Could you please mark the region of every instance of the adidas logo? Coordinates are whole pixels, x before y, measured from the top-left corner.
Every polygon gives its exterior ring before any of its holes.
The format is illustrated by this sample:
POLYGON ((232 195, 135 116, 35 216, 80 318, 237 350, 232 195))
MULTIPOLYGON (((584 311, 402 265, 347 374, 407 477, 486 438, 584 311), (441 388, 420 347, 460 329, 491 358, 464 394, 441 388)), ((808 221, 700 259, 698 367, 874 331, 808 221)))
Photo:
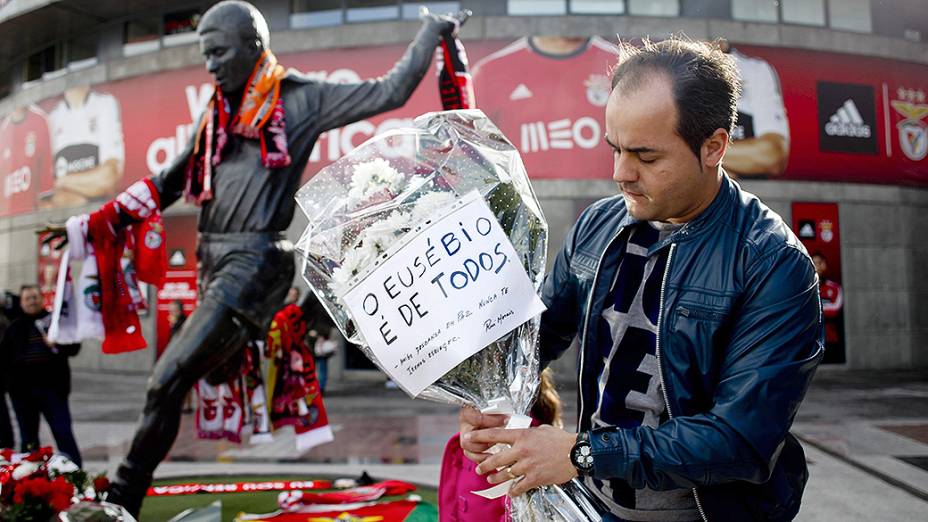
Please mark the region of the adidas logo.
POLYGON ((852 99, 848 99, 844 103, 830 118, 829 121, 825 126, 825 133, 829 136, 860 138, 867 138, 871 137, 871 127, 865 123, 852 99))
POLYGON ((531 98, 533 95, 532 91, 524 84, 520 83, 510 94, 510 100, 513 101, 523 99, 531 98))

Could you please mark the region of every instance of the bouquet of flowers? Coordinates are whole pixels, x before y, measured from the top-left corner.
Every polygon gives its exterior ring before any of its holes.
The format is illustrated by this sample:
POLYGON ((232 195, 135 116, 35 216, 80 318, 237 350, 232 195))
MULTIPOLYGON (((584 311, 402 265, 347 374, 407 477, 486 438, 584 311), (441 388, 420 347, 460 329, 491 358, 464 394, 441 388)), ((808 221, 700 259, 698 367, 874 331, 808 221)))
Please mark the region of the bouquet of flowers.
POLYGON ((109 482, 104 473, 92 477, 63 455, 53 453, 51 447, 43 447, 31 453, 15 453, 9 449, 0 450, 0 520, 13 522, 18 521, 76 520, 113 521, 133 521, 133 517, 117 506, 105 503, 104 499, 109 488, 109 482), (78 512, 82 514, 78 517, 72 515, 78 512))
MULTIPOLYGON (((323 170, 297 192, 296 200, 310 222, 296 246, 303 259, 303 275, 343 334, 411 396, 474 407, 484 412, 511 415, 509 427, 528 427, 528 414, 539 384, 538 329, 542 305, 536 294, 544 275, 548 228, 517 150, 479 109, 428 113, 416 119, 412 128, 397 129, 374 137, 323 170), (415 380, 422 366, 432 365, 427 378, 415 380), (447 356, 444 367, 434 361, 447 356)), ((586 518, 571 492, 552 486, 517 499, 512 505, 514 520, 582 520, 586 518)))

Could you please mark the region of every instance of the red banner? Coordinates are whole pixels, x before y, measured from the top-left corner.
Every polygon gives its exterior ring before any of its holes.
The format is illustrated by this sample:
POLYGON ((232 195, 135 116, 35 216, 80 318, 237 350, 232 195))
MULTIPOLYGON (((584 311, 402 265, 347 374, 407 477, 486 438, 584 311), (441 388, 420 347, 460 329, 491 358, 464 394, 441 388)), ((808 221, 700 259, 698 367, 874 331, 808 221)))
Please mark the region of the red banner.
POLYGON ((166 234, 166 249, 168 257, 168 269, 163 287, 157 292, 156 319, 157 340, 156 345, 156 357, 160 357, 176 328, 173 322, 178 318, 171 318, 172 313, 176 314, 177 310, 172 311, 172 307, 179 307, 184 318, 190 315, 197 305, 197 277, 196 268, 197 220, 196 216, 168 216, 164 218, 166 234))
MULTIPOLYGON (((754 46, 736 46, 732 52, 744 80, 744 95, 739 102, 739 122, 725 166, 737 176, 928 186, 928 66, 892 60, 813 51, 754 46)), ((65 94, 13 112, 0 123, 0 216, 24 213, 38 208, 65 207, 107 198, 134 181, 166 167, 189 140, 192 124, 211 94, 211 81, 202 65, 68 90, 65 94)), ((536 179, 608 179, 611 175, 611 154, 602 141, 604 109, 610 90, 609 72, 617 57, 607 40, 596 38, 577 42, 574 50, 556 55, 544 50, 544 37, 515 41, 465 41, 472 62, 477 103, 521 151, 530 176, 536 179)), ((404 107, 321 135, 308 163, 307 177, 377 133, 409 123, 417 115, 442 108, 431 73, 404 107)), ((347 82, 381 75, 402 55, 404 45, 300 52, 280 55, 281 62, 321 80, 347 82)))
POLYGON ((284 481, 276 480, 277 481, 255 482, 220 483, 188 483, 182 484, 150 487, 147 493, 148 497, 159 496, 173 496, 203 493, 215 494, 222 493, 231 493, 277 491, 306 490, 323 490, 332 488, 331 482, 327 480, 284 481))

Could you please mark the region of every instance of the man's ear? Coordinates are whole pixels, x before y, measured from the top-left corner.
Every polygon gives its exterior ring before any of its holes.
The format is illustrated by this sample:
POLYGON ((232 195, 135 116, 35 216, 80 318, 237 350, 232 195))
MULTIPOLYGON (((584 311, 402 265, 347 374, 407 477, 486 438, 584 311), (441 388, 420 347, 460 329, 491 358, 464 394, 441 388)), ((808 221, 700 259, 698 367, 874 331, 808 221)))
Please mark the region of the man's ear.
POLYGON ((720 165, 730 142, 730 137, 728 131, 719 127, 717 130, 704 141, 700 151, 701 155, 701 161, 704 167, 715 168, 720 165))

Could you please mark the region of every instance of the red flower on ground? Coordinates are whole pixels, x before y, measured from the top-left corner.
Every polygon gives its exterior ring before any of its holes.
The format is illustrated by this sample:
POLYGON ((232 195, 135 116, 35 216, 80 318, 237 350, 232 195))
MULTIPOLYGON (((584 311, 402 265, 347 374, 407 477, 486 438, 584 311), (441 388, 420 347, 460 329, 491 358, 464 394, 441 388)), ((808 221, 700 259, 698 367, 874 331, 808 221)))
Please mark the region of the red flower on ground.
POLYGON ((46 461, 51 458, 54 452, 52 448, 48 446, 38 449, 26 456, 24 460, 33 462, 46 461))
POLYGON ((110 482, 105 475, 98 475, 93 481, 93 488, 96 493, 99 494, 105 493, 110 488, 110 482))

